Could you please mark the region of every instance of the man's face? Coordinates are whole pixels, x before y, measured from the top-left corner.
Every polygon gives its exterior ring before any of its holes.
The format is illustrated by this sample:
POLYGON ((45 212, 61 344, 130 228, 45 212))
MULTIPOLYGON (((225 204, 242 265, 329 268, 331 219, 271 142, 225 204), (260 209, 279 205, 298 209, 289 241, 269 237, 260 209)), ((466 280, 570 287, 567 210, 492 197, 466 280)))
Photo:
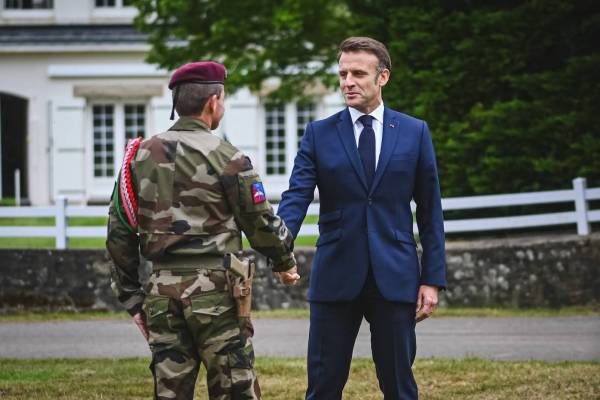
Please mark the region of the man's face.
POLYGON ((385 69, 378 75, 377 68, 379 62, 377 58, 374 54, 363 51, 355 52, 343 52, 340 57, 339 62, 339 73, 340 87, 347 106, 354 108, 364 113, 370 113, 382 102, 381 89, 387 82, 389 78, 389 70, 385 69))
POLYGON ((220 122, 224 115, 225 107, 224 109, 225 90, 223 89, 220 96, 216 95, 212 96, 211 101, 214 101, 213 120, 212 119, 211 130, 216 129, 219 125, 220 122))

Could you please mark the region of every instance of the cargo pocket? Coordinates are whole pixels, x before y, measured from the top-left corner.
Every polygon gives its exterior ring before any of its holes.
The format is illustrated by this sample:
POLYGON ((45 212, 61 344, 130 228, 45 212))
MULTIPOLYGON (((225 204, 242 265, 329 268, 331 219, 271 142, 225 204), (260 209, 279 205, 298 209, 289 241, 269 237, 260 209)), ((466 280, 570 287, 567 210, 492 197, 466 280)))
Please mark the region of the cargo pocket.
POLYGON ((157 344, 157 338, 161 337, 164 339, 171 330, 169 318, 169 306, 170 298, 165 296, 156 296, 150 295, 145 298, 142 308, 146 316, 146 323, 149 333, 149 344, 152 346, 157 344))
POLYGON ((254 353, 251 341, 240 339, 231 349, 228 355, 228 364, 231 380, 231 389, 232 399, 256 399, 260 392, 254 369, 254 353))
POLYGON ((186 319, 189 327, 196 337, 197 343, 202 346, 209 346, 224 341, 229 340, 233 337, 239 335, 239 330, 234 300, 228 291, 216 291, 190 297, 191 307, 191 314, 186 319))
POLYGON ((192 306, 192 313, 196 315, 214 316, 219 316, 235 306, 234 301, 228 291, 220 291, 216 292, 212 292, 191 296, 190 299, 192 306))

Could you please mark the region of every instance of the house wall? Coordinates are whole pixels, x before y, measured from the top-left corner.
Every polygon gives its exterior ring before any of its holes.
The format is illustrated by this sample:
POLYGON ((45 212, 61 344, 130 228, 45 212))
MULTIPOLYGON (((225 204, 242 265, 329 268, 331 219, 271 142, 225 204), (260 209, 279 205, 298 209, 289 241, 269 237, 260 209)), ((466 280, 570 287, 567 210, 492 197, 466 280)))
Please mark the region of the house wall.
MULTIPOLYGON (((53 9, 40 9, 24 10, 4 9, 4 1, 0 2, 0 25, 41 25, 64 24, 102 24, 131 23, 136 14, 137 10, 133 7, 128 7, 96 8, 94 0, 53 0, 54 5, 53 9)), ((122 1, 117 0, 117 4, 122 4, 122 1)))
MULTIPOLYGON (((51 68, 71 66, 73 70, 87 66, 114 68, 114 66, 128 66, 145 68, 143 53, 108 54, 102 53, 77 54, 63 53, 31 54, 0 54, 0 91, 28 99, 28 131, 27 143, 29 179, 28 190, 31 202, 35 205, 50 204, 56 195, 65 195, 75 202, 98 201, 104 200, 90 183, 91 126, 86 114, 89 110, 89 105, 103 97, 95 98, 78 97, 73 94, 77 86, 122 86, 125 93, 130 85, 146 85, 161 86, 161 95, 143 99, 149 103, 147 132, 158 132, 166 129, 169 125, 168 114, 170 110, 170 92, 165 85, 169 74, 157 72, 157 77, 125 76, 108 76, 70 77, 50 76, 51 68), (68 156, 69 151, 57 153, 53 147, 59 141, 58 136, 72 144, 81 143, 82 149, 74 147, 70 153, 79 152, 78 157, 70 159, 65 166, 61 159, 68 156), (78 105, 79 109, 74 112, 80 116, 66 120, 58 107, 78 105), (61 166, 68 172, 68 177, 54 170, 61 166), (62 193, 59 187, 71 188, 67 191, 62 193), (72 183, 66 186, 63 181, 68 181, 72 183)), ((114 100, 106 96, 107 101, 114 100)))
MULTIPOLYGON (((46 44, 0 45, 0 92, 25 98, 28 102, 27 131, 27 192, 32 205, 49 205, 58 196, 66 196, 71 203, 86 203, 107 202, 113 185, 113 178, 98 179, 93 176, 93 139, 91 106, 96 102, 138 101, 146 104, 146 136, 166 130, 172 123, 169 119, 171 100, 171 93, 166 86, 170 73, 143 62, 150 47, 144 43, 46 44)), ((297 145, 296 104, 286 104, 287 164, 285 174, 267 176, 266 159, 264 94, 243 89, 235 93, 227 93, 225 117, 216 133, 225 135, 227 139, 248 155, 263 178, 269 199, 277 200, 287 186, 297 145)), ((18 25, 22 26, 75 24, 80 25, 130 24, 137 11, 131 7, 96 8, 93 0, 78 1, 54 0, 54 10, 5 10, 0 1, 0 25, 18 25)), ((314 98, 316 119, 324 118, 342 109, 343 101, 339 94, 320 88, 314 98)), ((119 158, 119 150, 114 159, 119 158)))

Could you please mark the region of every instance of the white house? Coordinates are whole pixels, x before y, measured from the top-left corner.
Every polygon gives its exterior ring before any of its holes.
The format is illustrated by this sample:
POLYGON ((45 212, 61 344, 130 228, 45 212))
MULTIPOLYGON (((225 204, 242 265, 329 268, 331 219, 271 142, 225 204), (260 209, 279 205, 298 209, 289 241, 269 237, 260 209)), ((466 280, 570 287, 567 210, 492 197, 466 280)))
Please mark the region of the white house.
MULTIPOLYGON (((14 171, 18 168, 21 172, 22 194, 34 205, 51 204, 56 196, 67 196, 71 202, 85 203, 106 202, 109 197, 127 138, 152 135, 170 127, 171 93, 166 86, 170 73, 143 62, 149 47, 145 41, 145 36, 134 29, 132 22, 136 12, 128 0, 0 0, 0 138, 1 196, 14 197, 14 171)), ((343 107, 341 95, 323 90, 315 92, 313 103, 268 104, 260 94, 242 90, 226 99, 226 113, 219 132, 248 155, 263 176, 269 197, 276 199, 287 186, 287 181, 305 124, 310 120, 327 116, 343 107)))

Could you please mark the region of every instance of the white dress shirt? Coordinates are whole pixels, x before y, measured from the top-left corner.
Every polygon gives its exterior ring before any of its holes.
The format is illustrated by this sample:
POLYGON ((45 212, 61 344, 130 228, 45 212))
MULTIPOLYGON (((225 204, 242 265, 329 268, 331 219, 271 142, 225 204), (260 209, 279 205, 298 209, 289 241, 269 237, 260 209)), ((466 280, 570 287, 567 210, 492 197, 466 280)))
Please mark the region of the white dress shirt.
MULTIPOLYGON (((384 105, 382 101, 378 107, 369 114, 373 117, 372 126, 375 136, 375 163, 376 161, 375 169, 377 167, 381 149, 383 127, 384 105)), ((356 144, 357 148, 358 148, 360 136, 364 126, 358 119, 365 114, 353 108, 349 107, 350 116, 352 120, 356 144)))

